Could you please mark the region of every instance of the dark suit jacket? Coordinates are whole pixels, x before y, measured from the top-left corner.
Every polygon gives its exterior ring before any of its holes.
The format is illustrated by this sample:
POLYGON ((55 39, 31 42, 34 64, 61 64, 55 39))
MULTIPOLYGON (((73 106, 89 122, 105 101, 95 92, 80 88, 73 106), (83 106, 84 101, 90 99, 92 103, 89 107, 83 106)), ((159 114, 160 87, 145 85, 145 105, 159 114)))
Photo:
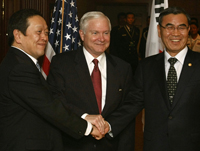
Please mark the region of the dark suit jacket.
POLYGON ((141 39, 139 48, 139 52, 141 59, 144 59, 145 58, 146 46, 147 39, 149 27, 147 27, 143 29, 141 39))
POLYGON ((84 134, 86 129, 87 123, 85 121, 73 114, 68 110, 57 100, 53 99, 52 95, 47 86, 46 82, 31 59, 24 53, 17 49, 11 47, 3 61, 0 66, 0 151, 26 151, 31 150, 37 151, 41 150, 58 151, 63 151, 63 146, 62 137, 59 129, 66 133, 75 138, 81 138, 84 134))
MULTIPOLYGON (((118 120, 118 116, 128 113, 128 109, 131 104, 130 102, 125 103, 124 98, 128 92, 132 79, 131 69, 130 65, 120 59, 110 55, 106 53, 107 67, 107 81, 106 102, 105 106, 102 112, 102 116, 111 124, 114 139, 110 139, 109 135, 101 140, 99 142, 90 136, 86 137, 79 140, 75 140, 71 137, 67 136, 65 137, 66 149, 68 151, 89 151, 93 150, 100 151, 123 151, 130 151, 134 150, 134 118, 128 116, 118 120), (115 111, 121 106, 124 104, 128 105, 118 112, 115 111), (113 114, 113 119, 109 117, 113 114)), ((48 82, 50 86, 55 97, 60 97, 64 105, 69 107, 72 110, 79 116, 83 115, 84 113, 93 114, 99 114, 98 109, 97 103, 91 79, 87 64, 82 49, 80 50, 67 52, 53 57, 51 64, 48 78, 48 82)))
POLYGON ((187 150, 196 151, 200 151, 200 54, 192 51, 188 50, 181 73, 178 83, 177 88, 172 106, 171 108, 169 104, 167 89, 166 86, 166 80, 164 58, 164 53, 159 54, 145 59, 140 63, 135 75, 134 82, 134 87, 130 98, 131 98, 138 102, 138 104, 144 104, 145 108, 145 119, 144 142, 144 151, 189 151, 187 150))

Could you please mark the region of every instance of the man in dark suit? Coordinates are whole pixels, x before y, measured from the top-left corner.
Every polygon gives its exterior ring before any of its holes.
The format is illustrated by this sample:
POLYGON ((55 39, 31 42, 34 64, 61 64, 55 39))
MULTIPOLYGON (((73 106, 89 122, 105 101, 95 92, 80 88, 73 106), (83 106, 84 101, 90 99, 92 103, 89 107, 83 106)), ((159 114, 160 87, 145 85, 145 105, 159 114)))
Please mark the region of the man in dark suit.
MULTIPOLYGON (((73 113, 57 99, 54 100, 46 82, 37 68, 37 59, 44 54, 45 47, 48 41, 48 28, 45 21, 37 10, 25 9, 17 12, 12 15, 9 21, 8 29, 9 37, 9 44, 11 47, 0 66, 0 145, 0 151, 40 151, 44 150, 53 151, 63 151, 63 142, 60 130, 76 139, 83 137, 85 135, 89 135, 91 131, 90 124, 73 113)), ((92 134, 98 139, 101 139, 96 136, 100 132, 93 126, 92 134)))
POLYGON ((135 17, 133 13, 132 12, 128 12, 126 15, 126 25, 119 29, 117 34, 114 34, 117 36, 112 41, 110 49, 111 54, 112 54, 118 57, 131 64, 132 70, 134 74, 138 64, 138 55, 137 48, 140 36, 140 29, 135 26, 134 25, 135 17))
POLYGON ((69 136, 65 136, 63 141, 65 142, 66 151, 90 151, 94 150, 99 151, 134 151, 134 118, 129 116, 127 113, 131 110, 132 100, 126 103, 124 99, 129 91, 130 84, 132 83, 132 73, 130 65, 124 61, 118 58, 104 52, 109 47, 110 39, 110 33, 111 27, 109 19, 101 12, 89 12, 84 14, 80 22, 80 35, 83 42, 83 48, 76 51, 71 51, 57 55, 52 60, 49 75, 47 79, 53 93, 55 97, 59 97, 64 105, 69 108, 78 115, 85 117, 86 120, 91 119, 96 115, 101 114, 107 122, 105 132, 109 131, 104 138, 99 141, 97 141, 90 136, 82 138, 78 141, 69 136), (93 79, 93 75, 96 70, 100 75, 100 85, 96 86, 93 79), (121 119, 117 117, 121 115, 127 115, 121 119), (98 65, 94 65, 95 60, 99 62, 98 65), (119 112, 118 108, 122 106, 123 106, 119 112), (97 91, 101 88, 101 92, 97 91), (107 126, 109 122, 110 126, 107 126))
MULTIPOLYGON (((183 9, 175 7, 170 7, 161 12, 159 18, 158 33, 162 40, 165 46, 165 49, 163 53, 145 59, 140 62, 134 78, 134 84, 133 89, 128 98, 133 100, 142 106, 143 104, 145 108, 145 118, 144 141, 144 151, 199 151, 200 147, 200 80, 200 54, 192 51, 187 46, 188 33, 190 29, 189 25, 190 17, 183 9), (172 59, 173 63, 170 63, 172 59)), ((133 109, 138 110, 138 105, 133 109)))

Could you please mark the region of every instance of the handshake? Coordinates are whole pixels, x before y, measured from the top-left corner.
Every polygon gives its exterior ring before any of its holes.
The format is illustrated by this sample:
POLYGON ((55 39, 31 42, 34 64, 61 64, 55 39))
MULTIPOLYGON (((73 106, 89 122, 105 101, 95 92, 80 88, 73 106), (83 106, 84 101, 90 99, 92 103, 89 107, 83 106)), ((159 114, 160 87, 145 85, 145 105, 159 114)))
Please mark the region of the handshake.
POLYGON ((100 115, 87 115, 85 118, 85 120, 91 123, 93 127, 93 128, 90 134, 96 139, 98 140, 102 139, 105 135, 105 134, 109 132, 110 128, 110 127, 107 121, 105 121, 103 117, 100 115))

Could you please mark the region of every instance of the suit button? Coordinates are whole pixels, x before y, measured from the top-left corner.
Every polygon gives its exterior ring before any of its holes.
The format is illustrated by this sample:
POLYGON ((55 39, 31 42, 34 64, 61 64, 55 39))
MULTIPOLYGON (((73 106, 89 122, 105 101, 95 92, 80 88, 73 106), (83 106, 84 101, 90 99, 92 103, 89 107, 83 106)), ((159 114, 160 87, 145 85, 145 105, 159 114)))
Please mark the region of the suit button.
POLYGON ((171 116, 167 117, 171 120, 173 117, 171 116))
POLYGON ((96 148, 96 144, 94 144, 94 148, 96 148))

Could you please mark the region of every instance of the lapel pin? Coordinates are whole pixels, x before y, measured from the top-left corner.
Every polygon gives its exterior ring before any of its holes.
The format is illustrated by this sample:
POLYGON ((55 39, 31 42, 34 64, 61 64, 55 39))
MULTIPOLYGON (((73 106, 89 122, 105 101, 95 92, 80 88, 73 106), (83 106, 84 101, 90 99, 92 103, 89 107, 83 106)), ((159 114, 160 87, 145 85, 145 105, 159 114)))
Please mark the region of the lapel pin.
POLYGON ((122 89, 119 89, 119 91, 122 91, 122 89))
POLYGON ((192 63, 188 63, 188 66, 191 67, 192 65, 192 63))

